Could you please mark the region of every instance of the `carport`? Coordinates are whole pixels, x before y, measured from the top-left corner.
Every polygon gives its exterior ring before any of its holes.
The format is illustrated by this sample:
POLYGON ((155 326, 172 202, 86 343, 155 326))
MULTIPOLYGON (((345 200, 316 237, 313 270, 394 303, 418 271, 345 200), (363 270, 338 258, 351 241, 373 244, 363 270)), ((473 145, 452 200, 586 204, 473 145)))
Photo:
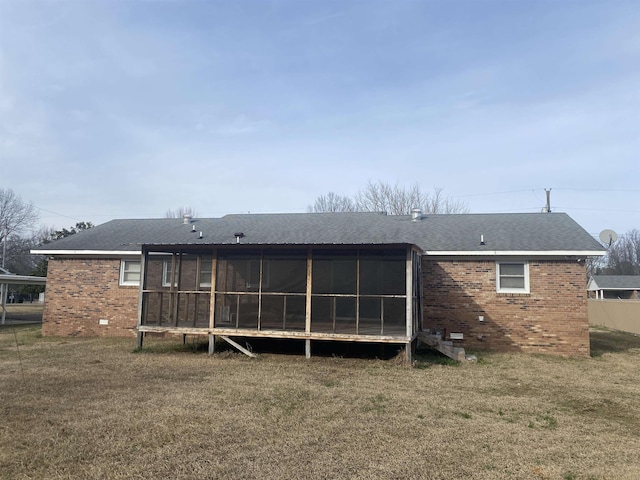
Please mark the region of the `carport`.
MULTIPOLYGON (((6 315, 6 304, 9 285, 46 285, 46 277, 30 276, 10 274, 11 273, 0 273, 0 296, 2 309, 2 313, 0 323, 1 325, 5 325, 6 315)), ((6 270, 2 270, 6 272, 6 270)))

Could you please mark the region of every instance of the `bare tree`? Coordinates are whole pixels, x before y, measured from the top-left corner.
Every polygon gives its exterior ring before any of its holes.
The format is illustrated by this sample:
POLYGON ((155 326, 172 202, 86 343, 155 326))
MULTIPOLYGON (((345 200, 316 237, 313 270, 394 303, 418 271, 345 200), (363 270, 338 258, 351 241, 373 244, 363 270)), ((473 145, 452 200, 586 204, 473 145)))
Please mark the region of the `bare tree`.
POLYGON ((459 213, 467 213, 468 209, 465 203, 446 197, 442 193, 442 189, 436 188, 432 194, 424 193, 417 183, 407 188, 398 184, 392 185, 382 181, 374 182, 369 181, 366 187, 357 192, 353 199, 331 193, 318 197, 313 206, 308 208, 310 212, 358 211, 365 212, 385 212, 392 215, 409 215, 413 209, 417 208, 428 214, 459 213))
MULTIPOLYGON (((76 222, 76 224, 68 229, 64 228, 57 230, 52 227, 41 226, 38 230, 33 232, 30 237, 19 237, 14 234, 11 238, 7 252, 7 265, 9 270, 15 273, 27 275, 42 276, 46 276, 48 264, 47 257, 42 255, 34 255, 30 253, 31 249, 94 227, 93 222, 76 222)), ((36 286, 32 286, 20 290, 29 293, 37 293, 44 291, 42 287, 36 286)))
POLYGON ((10 189, 4 189, 0 188, 0 241, 3 249, 2 266, 5 264, 6 248, 7 241, 11 235, 17 235, 26 229, 34 225, 39 216, 34 207, 31 203, 26 203, 10 189))
POLYGON ((634 229, 617 238, 619 239, 608 248, 607 253, 602 262, 602 266, 597 269, 598 273, 617 275, 640 275, 640 230, 634 229))
POLYGON ((435 187, 433 193, 427 197, 427 199, 423 209, 425 213, 438 214, 446 214, 469 213, 469 209, 465 202, 449 197, 443 195, 443 189, 435 187))
POLYGON ((393 186, 380 181, 376 183, 369 181, 366 187, 357 192, 355 198, 356 205, 359 211, 376 212, 385 212, 392 215, 401 215, 409 213, 412 208, 420 208, 422 201, 421 194, 416 185, 407 190, 402 188, 397 184, 393 186), (406 213, 404 208, 405 204, 412 204, 406 213))
POLYGON ((324 212, 350 212, 357 211, 356 205, 354 203, 349 197, 338 195, 330 191, 328 194, 319 196, 314 203, 314 205, 308 207, 308 211, 317 213, 324 212))
POLYGON ((585 262, 587 277, 587 279, 591 278, 593 275, 602 274, 602 270, 604 263, 603 257, 597 256, 593 256, 591 257, 587 257, 585 262))
POLYGON ((37 239, 35 234, 31 236, 21 236, 13 234, 8 237, 8 243, 6 251, 5 268, 13 273, 21 275, 30 275, 37 265, 39 260, 39 256, 31 255, 30 250, 38 245, 37 239))
POLYGON ((38 214, 32 204, 23 202, 21 198, 10 189, 4 189, 0 188, 0 228, 1 226, 0 235, 18 234, 25 229, 34 225, 38 218, 38 214))
POLYGON ((179 207, 174 210, 168 209, 165 215, 165 218, 183 218, 184 215, 189 215, 192 217, 196 217, 197 215, 195 211, 192 207, 188 206, 179 207))

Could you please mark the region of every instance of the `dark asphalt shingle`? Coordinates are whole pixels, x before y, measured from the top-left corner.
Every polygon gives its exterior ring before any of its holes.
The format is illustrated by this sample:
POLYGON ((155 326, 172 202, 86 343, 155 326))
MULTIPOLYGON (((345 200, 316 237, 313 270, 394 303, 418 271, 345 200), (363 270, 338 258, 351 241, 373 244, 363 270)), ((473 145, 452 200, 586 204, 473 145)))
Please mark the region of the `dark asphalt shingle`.
POLYGON ((195 219, 187 226, 179 219, 136 219, 114 220, 43 246, 41 250, 58 250, 139 251, 142 244, 157 245, 191 245, 196 244, 229 245, 236 243, 235 232, 244 233, 241 243, 259 245, 321 245, 414 244, 426 252, 459 251, 602 251, 603 247, 572 219, 564 213, 475 214, 425 215, 421 221, 412 221, 410 216, 392 216, 376 213, 299 213, 295 214, 235 214, 213 219, 195 219), (486 245, 479 245, 482 234, 486 245), (201 231, 204 238, 198 238, 201 231))
POLYGON ((598 289, 613 290, 640 290, 640 275, 594 275, 592 278, 596 284, 598 289))

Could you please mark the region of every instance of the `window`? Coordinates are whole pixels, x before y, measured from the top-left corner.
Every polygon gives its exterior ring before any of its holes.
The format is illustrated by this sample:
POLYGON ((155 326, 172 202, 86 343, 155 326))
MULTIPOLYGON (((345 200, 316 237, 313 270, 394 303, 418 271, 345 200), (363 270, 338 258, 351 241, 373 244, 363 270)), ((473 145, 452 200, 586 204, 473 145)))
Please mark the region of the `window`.
MULTIPOLYGON (((167 259, 163 261, 163 266, 162 287, 169 287, 170 285, 172 274, 172 259, 167 259)), ((177 274, 174 280, 174 287, 177 287, 177 274)))
POLYGON ((496 281, 497 287, 497 292, 504 293, 529 293, 529 277, 528 262, 497 262, 497 277, 496 281))
MULTIPOLYGON (((190 290, 195 288, 196 257, 185 255, 176 259, 176 267, 182 260, 181 277, 181 289, 185 290, 190 290)), ((201 256, 199 288, 210 288, 212 275, 212 256, 201 256)), ((162 275, 162 287, 169 287, 171 282, 172 270, 172 259, 167 258, 163 260, 162 275)), ((178 272, 174 279, 174 287, 178 287, 178 272)))
POLYGON ((140 274, 141 264, 139 260, 121 260, 120 281, 120 285, 127 286, 139 286, 140 282, 140 274))
POLYGON ((201 257, 200 276, 199 284, 201 288, 206 287, 211 288, 212 272, 212 258, 207 256, 201 257))

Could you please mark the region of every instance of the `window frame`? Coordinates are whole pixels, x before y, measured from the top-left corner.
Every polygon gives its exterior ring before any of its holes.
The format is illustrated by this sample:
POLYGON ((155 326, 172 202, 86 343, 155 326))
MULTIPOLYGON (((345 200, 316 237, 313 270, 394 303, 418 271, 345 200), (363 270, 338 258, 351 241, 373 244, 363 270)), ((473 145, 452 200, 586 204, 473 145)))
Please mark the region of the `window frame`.
POLYGON ((501 260, 496 262, 496 292, 501 293, 530 294, 529 268, 529 262, 525 260, 501 260), (523 275, 501 275, 501 265, 523 265, 523 275), (501 279, 505 277, 510 278, 523 278, 523 288, 505 287, 501 287, 501 279))
POLYGON ((213 260, 211 256, 202 256, 200 262, 200 275, 198 280, 199 284, 199 288, 211 288, 212 284, 212 276, 213 272, 212 263, 213 260), (202 276, 203 272, 209 273, 209 282, 202 282, 202 276), (203 268, 206 264, 207 268, 203 268))
MULTIPOLYGON (((171 280, 166 278, 168 273, 171 277, 171 270, 172 260, 170 257, 169 259, 165 259, 163 260, 162 283, 162 287, 169 287, 171 286, 170 281, 171 280)), ((178 286, 177 278, 174 284, 174 288, 178 286)))
POLYGON ((121 286, 139 286, 142 277, 141 264, 141 260, 125 259, 121 259, 120 271, 119 284, 121 286), (138 265, 138 272, 139 277, 137 281, 125 280, 125 275, 132 272, 126 268, 126 264, 137 263, 138 265))

